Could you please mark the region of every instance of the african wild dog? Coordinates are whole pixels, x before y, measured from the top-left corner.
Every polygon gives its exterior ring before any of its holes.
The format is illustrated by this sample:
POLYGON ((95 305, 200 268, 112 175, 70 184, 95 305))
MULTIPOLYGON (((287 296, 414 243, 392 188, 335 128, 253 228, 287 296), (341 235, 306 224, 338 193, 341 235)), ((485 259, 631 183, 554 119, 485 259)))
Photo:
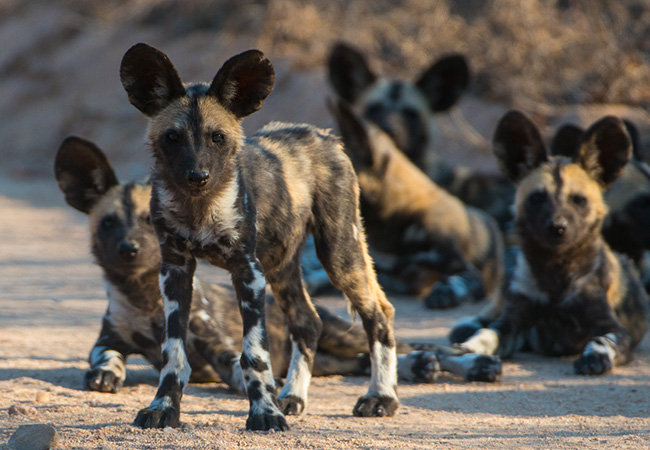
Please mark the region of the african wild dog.
POLYGON ((397 369, 393 323, 394 310, 378 284, 367 249, 358 207, 358 186, 352 165, 342 150, 339 140, 328 132, 309 125, 271 123, 246 140, 241 127, 241 119, 259 109, 273 87, 274 73, 271 63, 256 49, 229 58, 211 82, 184 85, 167 55, 145 44, 137 44, 127 51, 121 63, 120 76, 131 103, 151 119, 148 136, 153 157, 151 216, 161 247, 162 260, 160 278, 166 320, 162 370, 158 392, 149 407, 140 411, 134 424, 147 428, 179 425, 181 395, 190 373, 184 346, 192 296, 192 281, 198 257, 229 271, 240 303, 244 331, 241 364, 251 407, 245 428, 259 430, 283 430, 289 428, 283 413, 298 414, 304 412, 321 322, 301 282, 300 249, 309 230, 313 233, 319 257, 334 285, 342 290, 361 319, 369 338, 371 377, 368 393, 359 399, 353 411, 356 416, 391 416, 397 408, 397 369), (288 319, 293 347, 287 380, 276 401, 264 316, 264 297, 267 282, 288 319))
POLYGON ((619 176, 630 158, 631 142, 622 120, 609 116, 595 123, 581 136, 579 148, 572 157, 557 155, 548 156, 537 127, 521 112, 511 111, 502 118, 495 132, 494 150, 502 169, 518 186, 515 205, 517 226, 521 241, 521 250, 512 276, 505 288, 503 307, 499 318, 459 345, 465 349, 479 353, 507 356, 527 345, 535 351, 551 355, 582 354, 573 364, 577 374, 599 374, 631 360, 633 347, 640 341, 647 329, 648 298, 639 281, 635 268, 628 259, 612 252, 602 237, 601 228, 607 209, 603 199, 603 190, 619 176))
POLYGON ((464 205, 461 201, 438 186, 397 149, 391 138, 378 127, 359 118, 344 101, 338 100, 331 108, 338 124, 347 152, 357 173, 361 190, 361 211, 364 218, 369 244, 376 261, 380 283, 386 291, 426 297, 425 304, 432 309, 456 306, 465 299, 480 300, 493 294, 501 283, 503 272, 503 246, 501 233, 494 219, 484 212, 464 205))
MULTIPOLYGON (((126 358, 132 354, 143 354, 157 369, 161 369, 161 345, 163 341, 164 316, 158 281, 160 250, 153 227, 149 219, 151 186, 134 183, 120 184, 108 160, 97 146, 81 138, 69 137, 62 144, 56 156, 55 173, 60 187, 72 207, 88 215, 91 238, 91 249, 97 263, 103 270, 109 300, 100 335, 90 354, 90 368, 84 376, 87 389, 105 392, 118 392, 126 378, 126 358)), ((245 393, 244 379, 239 364, 241 348, 241 320, 233 288, 205 283, 195 276, 193 283, 195 287, 186 344, 193 382, 221 380, 240 393, 245 393)), ((461 355, 457 350, 428 344, 418 344, 419 351, 404 342, 397 342, 399 376, 402 381, 433 382, 441 370, 448 370, 469 380, 491 381, 499 376, 499 360, 481 355, 461 355)), ((367 338, 362 328, 344 321, 326 309, 317 307, 323 326, 314 360, 313 375, 364 375, 368 367, 368 347, 367 338)), ((284 315, 271 296, 266 297, 266 317, 274 376, 285 376, 291 344, 284 315)))
POLYGON ((347 44, 339 43, 332 49, 328 64, 330 82, 338 96, 348 102, 361 117, 376 124, 393 138, 398 148, 406 154, 416 165, 439 185, 461 199, 464 203, 484 210, 494 217, 502 228, 506 229, 512 220, 511 206, 514 196, 514 187, 508 179, 497 173, 478 173, 463 167, 453 167, 441 160, 434 148, 435 131, 433 117, 451 108, 470 84, 470 72, 465 58, 458 54, 447 55, 434 63, 414 82, 398 79, 390 79, 379 76, 372 70, 361 52, 347 44))

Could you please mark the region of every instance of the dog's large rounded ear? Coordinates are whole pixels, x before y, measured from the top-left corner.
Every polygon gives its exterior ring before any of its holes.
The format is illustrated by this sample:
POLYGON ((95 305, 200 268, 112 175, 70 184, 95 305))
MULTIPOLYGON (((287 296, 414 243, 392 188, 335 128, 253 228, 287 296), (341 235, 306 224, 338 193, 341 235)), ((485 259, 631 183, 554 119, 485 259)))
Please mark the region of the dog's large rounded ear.
POLYGON ((607 187, 619 176, 632 156, 632 141, 622 120, 613 116, 607 116, 595 123, 584 133, 577 157, 575 161, 581 165, 593 179, 597 181, 602 187, 607 187))
POLYGON ((74 208, 87 214, 101 197, 112 187, 118 185, 118 181, 114 171, 105 155, 95 144, 82 138, 71 136, 63 141, 56 155, 54 169, 58 186, 65 195, 66 202, 74 208))
POLYGON ((377 76, 373 73, 368 65, 364 56, 356 49, 344 43, 337 43, 332 50, 328 62, 329 78, 332 85, 338 96, 339 96, 349 103, 353 104, 358 98, 362 91, 377 80, 377 76))
POLYGON ((343 100, 336 100, 328 99, 328 106, 336 121, 344 143, 345 152, 350 158, 356 171, 368 168, 373 165, 373 153, 367 129, 365 125, 359 117, 353 112, 348 103, 343 100))
POLYGON ((159 112, 175 99, 184 96, 186 92, 178 73, 169 59, 164 53, 144 43, 139 43, 130 48, 125 54, 121 62, 120 73, 121 82, 128 95, 130 103, 147 116, 151 117, 159 112))
POLYGON ((516 184, 530 172, 548 159, 541 135, 535 124, 521 112, 513 110, 507 113, 498 123, 493 140, 493 149, 502 171, 516 184))
POLYGON ((260 50, 249 50, 232 57, 226 61, 213 80, 207 94, 213 96, 226 108, 239 118, 247 116, 260 109, 264 101, 271 92, 274 84, 275 74, 271 63, 260 50))
POLYGON ((565 156, 569 158, 574 159, 576 156, 580 147, 582 136, 584 133, 584 129, 572 124, 566 124, 559 129, 554 136, 551 143, 551 155, 558 156, 565 156))
POLYGON ((448 109, 456 103, 462 94, 468 87, 470 80, 470 74, 468 65, 464 56, 457 54, 451 54, 440 59, 424 72, 416 83, 416 85, 428 100, 430 107, 432 111, 443 111, 448 109))

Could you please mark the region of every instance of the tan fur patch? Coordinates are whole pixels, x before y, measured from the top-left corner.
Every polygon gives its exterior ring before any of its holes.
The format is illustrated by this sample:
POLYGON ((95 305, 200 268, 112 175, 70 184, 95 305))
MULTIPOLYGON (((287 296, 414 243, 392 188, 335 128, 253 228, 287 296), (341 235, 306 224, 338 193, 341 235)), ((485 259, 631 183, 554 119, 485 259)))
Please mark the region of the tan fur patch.
POLYGON ((89 224, 91 232, 94 236, 97 232, 97 229, 103 217, 112 214, 114 214, 119 217, 124 217, 125 214, 122 202, 123 187, 120 185, 112 188, 103 196, 98 200, 89 213, 89 224))

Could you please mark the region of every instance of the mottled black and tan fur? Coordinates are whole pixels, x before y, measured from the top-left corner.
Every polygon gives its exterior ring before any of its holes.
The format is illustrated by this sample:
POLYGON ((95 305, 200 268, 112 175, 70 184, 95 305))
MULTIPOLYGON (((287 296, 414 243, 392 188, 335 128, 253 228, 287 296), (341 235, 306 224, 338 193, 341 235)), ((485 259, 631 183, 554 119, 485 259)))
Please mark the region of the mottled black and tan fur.
POLYGON ((338 101, 332 108, 345 144, 345 148, 356 170, 361 190, 361 209, 371 250, 376 260, 380 283, 387 291, 424 297, 427 307, 438 308, 456 306, 465 299, 480 300, 495 293, 503 278, 503 245, 501 233, 494 219, 482 211, 465 205, 457 198, 438 186, 397 149, 391 138, 377 126, 358 117, 344 101, 338 101))
MULTIPOLYGON (((89 356, 90 368, 86 373, 84 385, 89 389, 104 392, 118 392, 126 379, 126 360, 132 354, 142 354, 156 369, 161 370, 161 349, 165 319, 158 281, 160 250, 150 218, 151 186, 134 183, 119 184, 112 168, 101 150, 91 142, 71 136, 63 142, 56 156, 55 173, 60 187, 72 207, 88 215, 92 250, 96 262, 103 270, 109 304, 102 321, 102 330, 89 356)), ((238 311, 236 296, 232 287, 205 283, 195 276, 186 348, 194 382, 221 381, 245 395, 245 386, 239 362, 241 350, 241 317, 238 311)), ((497 360, 460 354, 457 350, 428 344, 418 345, 418 350, 406 343, 397 342, 399 380, 415 382, 433 382, 441 370, 448 370, 469 380, 491 381, 498 376, 500 365, 497 360)), ((313 374, 317 376, 332 375, 365 375, 369 367, 367 337, 362 328, 341 319, 325 308, 316 307, 323 326, 314 360, 313 374)), ((275 377, 285 377, 288 368, 291 345, 286 318, 271 296, 266 297, 266 316, 272 364, 275 377)))
POLYGON ((380 76, 373 71, 361 51, 347 44, 339 43, 333 47, 328 64, 330 82, 338 96, 353 106, 354 111, 364 119, 373 122, 391 136, 400 150, 440 186, 447 190, 467 204, 484 210, 494 217, 502 228, 506 228, 512 220, 511 204, 514 197, 514 187, 508 179, 497 173, 479 173, 464 167, 454 167, 443 161, 435 150, 436 132, 433 119, 435 115, 446 111, 456 103, 470 83, 470 72, 465 58, 457 53, 442 57, 423 72, 417 80, 392 79, 380 76))
POLYGON ((371 378, 368 393, 360 398, 353 411, 358 416, 393 415, 398 406, 396 391, 397 366, 393 328, 393 308, 377 283, 358 209, 358 187, 354 171, 338 139, 326 131, 307 125, 272 123, 245 139, 240 123, 243 118, 259 109, 273 87, 274 75, 272 64, 258 51, 252 50, 228 59, 210 84, 184 84, 167 56, 146 44, 137 44, 124 55, 120 70, 121 80, 132 104, 151 119, 148 138, 153 158, 151 216, 161 247, 162 259, 160 281, 166 319, 166 328, 159 390, 150 406, 140 411, 134 424, 144 427, 178 426, 182 391, 189 378, 190 369, 184 347, 193 293, 192 281, 197 257, 229 271, 240 305, 244 330, 241 363, 251 408, 245 428, 257 430, 288 429, 284 415, 304 412, 321 322, 302 284, 299 257, 307 232, 313 232, 319 257, 334 285, 342 290, 361 319, 370 341, 371 378), (267 282, 288 320, 292 343, 292 355, 285 385, 276 400, 264 316, 264 299, 267 282))
POLYGON ((632 352, 647 330, 648 297, 639 280, 634 266, 628 258, 612 252, 602 237, 601 228, 607 212, 602 192, 619 176, 630 159, 632 146, 630 138, 622 121, 614 117, 606 117, 597 122, 581 135, 579 148, 572 157, 547 154, 538 129, 530 120, 520 112, 512 111, 502 118, 495 133, 494 150, 502 169, 518 186, 515 205, 517 229, 521 240, 521 251, 511 278, 505 286, 502 311, 497 320, 477 332, 460 346, 477 353, 496 354, 506 357, 526 346, 537 352, 549 355, 580 355, 573 365, 577 374, 601 374, 632 359, 632 352))

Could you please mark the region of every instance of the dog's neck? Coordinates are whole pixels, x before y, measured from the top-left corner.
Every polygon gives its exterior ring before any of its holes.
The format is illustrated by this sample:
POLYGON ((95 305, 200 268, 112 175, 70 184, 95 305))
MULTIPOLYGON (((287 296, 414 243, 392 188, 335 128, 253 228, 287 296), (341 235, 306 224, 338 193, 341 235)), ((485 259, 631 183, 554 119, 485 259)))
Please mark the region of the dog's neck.
POLYGON ((161 297, 158 282, 159 267, 155 267, 150 270, 140 272, 137 276, 126 277, 122 275, 114 274, 104 269, 104 277, 106 281, 108 294, 111 301, 118 301, 125 300, 134 307, 140 310, 148 312, 153 312, 162 309, 161 297))
POLYGON ((538 240, 522 235, 521 249, 531 272, 536 279, 540 289, 548 293, 552 297, 557 297, 562 295, 573 281, 594 271, 598 265, 602 263, 600 256, 604 249, 605 245, 600 233, 600 228, 596 227, 598 232, 589 233, 588 237, 573 245, 559 248, 547 247, 539 244, 538 240))

